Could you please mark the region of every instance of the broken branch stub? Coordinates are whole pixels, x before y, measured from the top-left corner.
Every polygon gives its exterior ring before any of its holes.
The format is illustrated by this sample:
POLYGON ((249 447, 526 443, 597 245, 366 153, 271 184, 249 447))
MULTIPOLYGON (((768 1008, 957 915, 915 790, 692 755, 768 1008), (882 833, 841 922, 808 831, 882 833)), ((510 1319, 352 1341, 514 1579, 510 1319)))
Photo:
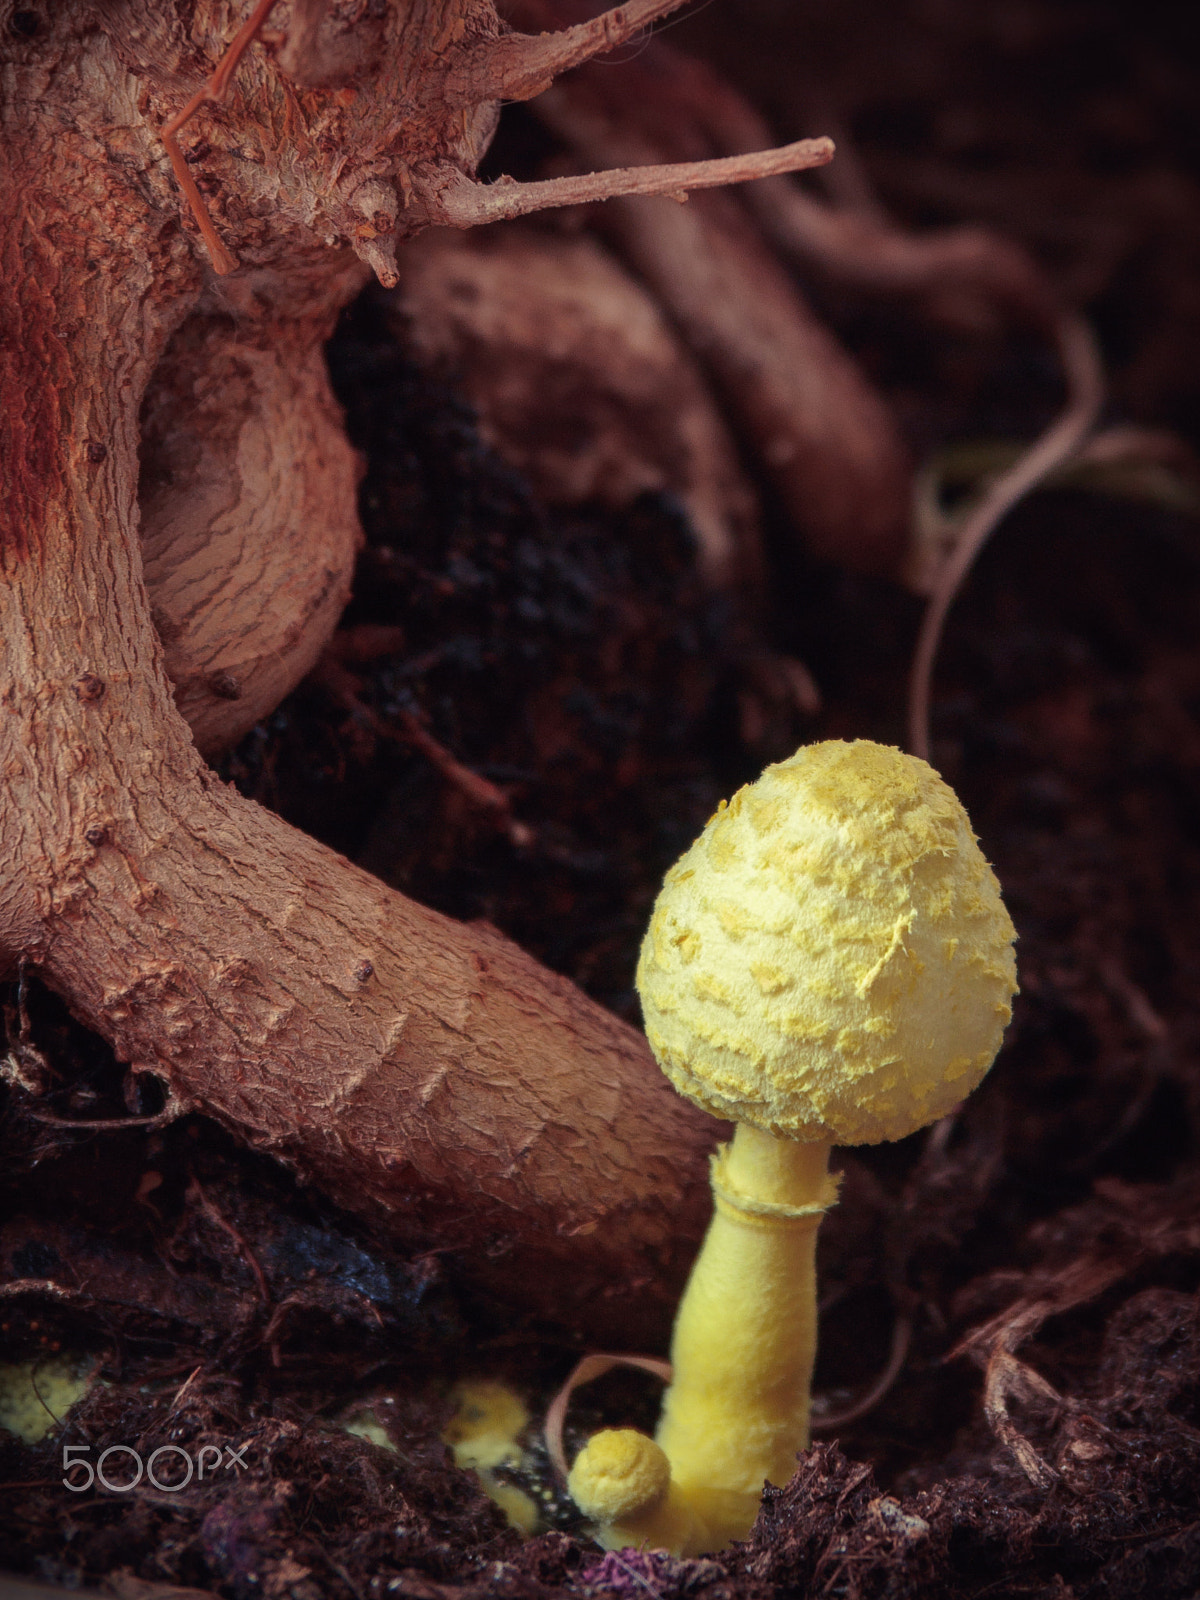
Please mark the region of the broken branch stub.
POLYGON ((526 100, 544 91, 559 75, 632 39, 655 21, 681 8, 686 0, 629 0, 624 4, 569 27, 556 26, 558 19, 549 16, 550 29, 535 35, 510 33, 490 42, 473 56, 465 72, 463 90, 477 100, 493 99, 526 100))
MULTIPOLYGON (((660 1330, 705 1211, 703 1154, 712 1134, 661 1082, 640 1036, 486 927, 464 927, 408 901, 220 783, 205 767, 173 696, 166 666, 206 748, 230 735, 202 717, 178 662, 255 656, 254 629, 202 632, 243 574, 269 584, 269 547, 292 517, 314 523, 293 565, 330 573, 324 601, 294 597, 292 611, 316 616, 296 661, 333 625, 354 528, 335 510, 353 472, 313 363, 324 330, 359 281, 354 256, 394 277, 393 238, 444 217, 444 193, 464 194, 494 127, 504 72, 483 101, 470 99, 470 74, 502 30, 488 0, 414 0, 369 17, 372 49, 342 52, 339 89, 292 84, 260 39, 245 49, 222 105, 205 100, 178 130, 179 149, 222 247, 240 266, 219 289, 159 136, 206 81, 250 10, 205 0, 98 0, 46 14, 34 35, 4 35, 6 99, 0 111, 0 303, 5 523, 0 544, 0 704, 0 965, 24 959, 137 1071, 162 1076, 176 1102, 214 1115, 245 1141, 276 1154, 405 1247, 439 1246, 474 1284, 606 1338, 640 1343, 660 1330), (272 489, 287 451, 311 454, 297 500, 272 489), (138 530, 139 419, 146 401, 146 528, 138 530), (175 408, 192 404, 206 439, 192 459, 175 408), (144 534, 167 640, 156 633, 139 532, 144 534), (217 505, 217 461, 230 463, 229 505, 217 505), (245 544, 222 536, 222 514, 241 524, 245 544)), ((309 53, 360 25, 349 13, 309 7, 309 53)), ((263 707, 280 687, 264 669, 263 707)), ((254 596, 268 616, 277 595, 254 596)))
POLYGON ((681 202, 692 191, 751 181, 775 174, 805 170, 826 164, 835 153, 831 139, 816 138, 737 156, 690 162, 684 161, 663 163, 645 159, 632 165, 526 183, 503 178, 491 185, 482 185, 451 173, 438 195, 433 219, 463 229, 552 209, 634 196, 667 197, 681 202))

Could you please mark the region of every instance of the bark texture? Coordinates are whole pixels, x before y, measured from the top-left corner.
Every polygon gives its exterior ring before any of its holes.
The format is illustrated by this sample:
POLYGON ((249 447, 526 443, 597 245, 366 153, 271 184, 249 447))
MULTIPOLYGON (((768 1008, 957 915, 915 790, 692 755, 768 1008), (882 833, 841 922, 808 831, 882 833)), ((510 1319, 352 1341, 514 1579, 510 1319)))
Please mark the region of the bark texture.
POLYGON ((233 283, 207 298, 175 333, 154 372, 142 410, 140 508, 145 580, 176 700, 203 755, 223 750, 270 712, 313 666, 347 603, 360 535, 355 509, 356 465, 330 385, 321 347, 333 323, 329 307, 350 296, 368 273, 353 257, 314 306, 294 316, 231 294, 233 283))
POLYGON ((351 248, 389 276, 390 235, 435 219, 447 183, 461 196, 494 124, 499 86, 484 70, 499 24, 483 0, 418 0, 368 15, 370 42, 347 86, 347 38, 360 7, 330 7, 321 26, 340 25, 339 88, 297 89, 258 44, 246 56, 228 99, 180 136, 221 237, 243 264, 228 281, 212 278, 155 132, 197 87, 243 18, 238 6, 114 3, 52 13, 31 38, 0 24, 5 49, 0 174, 2 469, 6 518, 0 541, 0 771, 0 959, 28 961, 137 1072, 159 1074, 179 1103, 200 1108, 280 1157, 402 1244, 443 1246, 476 1283, 606 1338, 642 1339, 666 1312, 705 1212, 703 1153, 715 1130, 665 1087, 640 1036, 486 927, 464 927, 406 900, 218 782, 202 761, 175 696, 207 749, 230 735, 210 718, 214 701, 248 717, 232 689, 261 706, 297 671, 337 609, 355 533, 345 504, 354 471, 316 363, 320 337, 359 279, 351 248), (145 415, 145 525, 139 523, 139 417, 145 415), (276 630, 278 663, 252 623, 264 613, 276 630))

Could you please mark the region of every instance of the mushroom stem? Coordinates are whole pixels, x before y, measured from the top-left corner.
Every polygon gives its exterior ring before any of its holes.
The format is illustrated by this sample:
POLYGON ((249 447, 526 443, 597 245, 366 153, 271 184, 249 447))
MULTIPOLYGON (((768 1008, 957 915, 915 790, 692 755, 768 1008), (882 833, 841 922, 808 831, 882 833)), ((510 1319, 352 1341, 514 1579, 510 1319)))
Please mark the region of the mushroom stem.
POLYGON ((714 1215, 678 1312, 672 1343, 673 1377, 656 1437, 671 1463, 672 1483, 708 1530, 707 1550, 747 1536, 759 1509, 764 1479, 784 1486, 794 1470, 796 1453, 809 1444, 810 1388, 816 1348, 816 1237, 822 1215, 836 1199, 838 1181, 828 1173, 829 1143, 799 1143, 740 1123, 731 1144, 717 1151, 712 1164, 714 1215))

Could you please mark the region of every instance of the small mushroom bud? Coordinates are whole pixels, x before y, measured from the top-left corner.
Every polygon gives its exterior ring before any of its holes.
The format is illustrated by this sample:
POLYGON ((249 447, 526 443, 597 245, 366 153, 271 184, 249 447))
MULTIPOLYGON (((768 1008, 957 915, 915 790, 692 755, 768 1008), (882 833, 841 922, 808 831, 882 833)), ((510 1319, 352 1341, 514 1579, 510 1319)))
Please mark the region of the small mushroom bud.
POLYGON ((924 761, 870 741, 832 741, 803 748, 723 804, 694 845, 667 874, 643 945, 637 975, 649 1043, 674 1086, 714 1115, 737 1124, 734 1139, 713 1158, 714 1217, 680 1305, 672 1342, 673 1377, 656 1437, 671 1466, 671 1492, 691 1510, 697 1525, 675 1552, 697 1555, 749 1534, 765 1481, 784 1485, 809 1437, 810 1387, 816 1344, 815 1244, 820 1218, 837 1197, 827 1162, 832 1144, 865 1144, 904 1137, 945 1114, 979 1083, 999 1048, 1015 990, 1014 929, 957 796, 924 761))
POLYGON ((608 1548, 648 1544, 654 1547, 683 1548, 703 1533, 672 1480, 670 1463, 659 1445, 638 1430, 628 1429, 606 1429, 593 1436, 574 1462, 568 1480, 568 1490, 580 1510, 597 1525, 597 1538, 608 1548))

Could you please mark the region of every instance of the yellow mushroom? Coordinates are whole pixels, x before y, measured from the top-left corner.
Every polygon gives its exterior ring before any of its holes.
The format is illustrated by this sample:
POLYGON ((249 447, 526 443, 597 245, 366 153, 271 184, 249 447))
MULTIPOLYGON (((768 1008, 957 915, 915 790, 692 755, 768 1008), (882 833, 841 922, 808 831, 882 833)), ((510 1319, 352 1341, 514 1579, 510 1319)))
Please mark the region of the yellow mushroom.
MULTIPOLYGON (((1015 991, 1014 930, 960 801, 926 762, 870 741, 832 741, 803 748, 723 804, 697 841, 666 876, 643 946, 637 976, 649 1043, 674 1086, 716 1116, 737 1123, 735 1135, 713 1158, 714 1216, 678 1312, 672 1343, 673 1376, 656 1439, 670 1466, 670 1502, 691 1511, 691 1526, 681 1537, 679 1516, 654 1526, 654 1508, 624 1505, 619 1523, 685 1555, 714 1550, 750 1532, 765 1481, 784 1485, 809 1437, 810 1386, 816 1343, 815 1244, 820 1218, 837 1197, 827 1164, 831 1146, 899 1139, 944 1115, 980 1082, 999 1048, 1015 991)), ((597 1434, 573 1470, 586 1477, 588 1454, 606 1446, 597 1434)))
POLYGON ((653 1440, 634 1429, 606 1429, 593 1436, 575 1462, 568 1477, 568 1489, 578 1508, 596 1525, 598 1541, 611 1550, 640 1544, 681 1551, 704 1538, 704 1529, 672 1480, 671 1466, 663 1449, 653 1440))

